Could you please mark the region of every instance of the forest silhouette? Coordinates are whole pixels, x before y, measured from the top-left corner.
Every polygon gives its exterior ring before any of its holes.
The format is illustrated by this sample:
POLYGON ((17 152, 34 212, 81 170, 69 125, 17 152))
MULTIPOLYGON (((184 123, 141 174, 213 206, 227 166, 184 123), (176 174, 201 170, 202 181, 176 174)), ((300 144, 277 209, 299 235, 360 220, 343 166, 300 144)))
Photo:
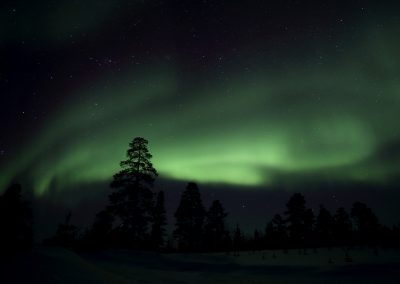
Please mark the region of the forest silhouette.
MULTIPOLYGON (((108 205, 97 214, 92 225, 83 231, 71 223, 72 212, 67 213, 65 220, 59 224, 54 236, 43 241, 43 245, 61 246, 76 250, 93 251, 114 248, 124 248, 162 252, 232 252, 236 254, 242 250, 288 249, 297 248, 301 249, 340 246, 377 246, 400 247, 400 226, 388 227, 380 223, 374 212, 364 203, 354 202, 349 212, 343 206, 332 213, 321 204, 318 213, 308 208, 304 195, 300 193, 293 194, 286 204, 286 210, 273 216, 263 229, 256 229, 252 235, 244 233, 238 224, 232 231, 227 226, 228 213, 220 200, 214 200, 209 208, 204 207, 198 185, 190 181, 182 192, 179 204, 174 214, 175 220, 175 228, 170 236, 167 232, 167 223, 164 191, 155 192, 153 186, 158 174, 151 161, 152 156, 148 148, 148 141, 140 136, 132 140, 126 154, 126 159, 120 162, 121 170, 114 175, 110 186, 113 191, 108 197, 108 205)), ((29 250, 33 245, 33 217, 30 203, 21 199, 21 185, 16 184, 9 187, 0 198, 0 248, 1 256, 8 257, 21 250, 29 250)))

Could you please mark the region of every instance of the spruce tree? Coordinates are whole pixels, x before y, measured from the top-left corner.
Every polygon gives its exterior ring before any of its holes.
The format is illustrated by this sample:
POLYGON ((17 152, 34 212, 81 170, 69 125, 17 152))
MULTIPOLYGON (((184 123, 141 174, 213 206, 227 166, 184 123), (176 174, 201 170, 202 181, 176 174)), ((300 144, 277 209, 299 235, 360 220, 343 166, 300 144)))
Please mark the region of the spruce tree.
POLYGON ((275 214, 275 215, 272 220, 268 223, 266 227, 265 234, 266 247, 271 248, 281 248, 285 247, 287 240, 287 230, 286 226, 285 221, 281 216, 280 214, 275 214))
POLYGON ((351 212, 351 216, 355 222, 356 236, 359 242, 366 244, 376 244, 379 238, 379 234, 381 230, 381 225, 377 217, 373 211, 366 204, 359 202, 355 202, 352 207, 351 212))
POLYGON ((60 246, 69 247, 73 247, 77 244, 79 230, 77 226, 71 224, 71 220, 72 214, 71 212, 68 212, 63 223, 59 223, 54 237, 47 242, 50 244, 60 246))
POLYGON ((334 235, 335 242, 340 245, 345 245, 350 243, 352 236, 352 223, 349 215, 343 207, 339 207, 341 208, 338 208, 334 216, 333 237, 334 235))
POLYGON ((215 200, 209 209, 206 214, 206 220, 204 228, 204 235, 207 249, 213 251, 226 249, 226 244, 228 237, 228 232, 225 227, 225 219, 228 215, 219 200, 215 200))
POLYGON ((316 235, 319 243, 323 246, 328 246, 332 245, 333 239, 334 220, 333 217, 329 211, 322 205, 320 205, 319 213, 316 220, 316 235))
POLYGON ((203 226, 205 215, 205 210, 203 206, 200 193, 196 183, 190 182, 187 186, 181 197, 180 203, 174 215, 176 219, 175 229, 173 234, 178 244, 178 249, 186 251, 196 251, 200 250, 202 246, 203 230, 203 226))
POLYGON ((287 223, 288 233, 291 243, 296 246, 300 246, 304 245, 305 241, 307 228, 306 227, 306 205, 305 207, 306 202, 304 196, 300 193, 295 193, 290 199, 288 203, 286 204, 287 210, 285 213, 287 216, 287 220, 286 218, 287 223))
POLYGON ((233 233, 233 248, 236 252, 244 249, 244 237, 240 228, 238 224, 237 224, 235 229, 233 233))
POLYGON ((0 195, 0 258, 3 256, 9 256, 19 250, 30 249, 33 243, 32 216, 32 211, 31 206, 29 203, 22 200, 21 191, 21 186, 18 184, 14 184, 5 191, 3 195, 0 195))
POLYGON ((112 241, 112 234, 114 219, 114 217, 108 209, 107 207, 106 209, 99 212, 96 216, 94 223, 91 228, 87 234, 84 238, 84 243, 88 248, 92 248, 96 249, 103 248, 110 246, 112 241))
POLYGON ((252 249, 253 251, 257 250, 261 250, 263 246, 262 241, 263 239, 260 232, 256 229, 255 229, 253 234, 253 238, 252 249))
POLYGON ((167 223, 166 218, 166 212, 164 202, 164 193, 165 192, 161 191, 157 194, 156 202, 155 206, 153 210, 153 223, 151 233, 151 244, 152 248, 156 250, 160 250, 164 245, 164 241, 165 233, 166 232, 165 227, 167 223))

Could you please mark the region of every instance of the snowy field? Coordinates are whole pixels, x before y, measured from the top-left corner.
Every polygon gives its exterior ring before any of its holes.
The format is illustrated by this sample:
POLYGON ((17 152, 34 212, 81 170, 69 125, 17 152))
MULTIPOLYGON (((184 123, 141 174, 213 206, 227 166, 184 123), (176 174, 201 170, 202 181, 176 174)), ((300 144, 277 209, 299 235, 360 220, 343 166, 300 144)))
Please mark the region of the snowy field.
POLYGON ((391 249, 386 250, 356 249, 347 251, 341 248, 309 250, 305 251, 291 250, 287 252, 280 251, 241 252, 237 255, 223 253, 207 254, 158 254, 121 250, 106 251, 93 254, 79 254, 60 248, 38 248, 28 255, 20 255, 14 260, 2 265, 0 269, 1 274, 0 283, 114 283, 204 283, 208 284, 217 283, 241 283, 245 284, 260 283, 370 283, 400 283, 400 251, 391 249))

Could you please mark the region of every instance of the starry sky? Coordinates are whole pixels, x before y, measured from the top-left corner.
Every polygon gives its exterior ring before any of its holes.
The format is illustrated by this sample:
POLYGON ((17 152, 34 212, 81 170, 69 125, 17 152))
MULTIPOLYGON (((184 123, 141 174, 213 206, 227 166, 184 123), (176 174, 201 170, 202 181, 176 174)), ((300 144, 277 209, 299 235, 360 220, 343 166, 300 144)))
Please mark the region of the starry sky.
POLYGON ((93 194, 92 186, 107 185, 124 157, 129 142, 138 135, 148 139, 154 165, 160 174, 161 186, 193 180, 215 192, 224 192, 224 199, 234 190, 241 209, 247 207, 243 193, 276 194, 277 189, 285 191, 300 190, 332 195, 334 185, 342 185, 342 191, 362 193, 372 189, 391 198, 399 183, 400 163, 400 28, 399 5, 388 2, 369 4, 364 1, 311 1, 125 1, 121 0, 47 1, 3 1, 0 13, 0 44, 1 50, 0 81, 0 191, 12 182, 19 181, 31 189, 35 197, 45 199, 56 194, 70 193, 68 198, 58 198, 57 202, 78 204, 83 197, 93 194))

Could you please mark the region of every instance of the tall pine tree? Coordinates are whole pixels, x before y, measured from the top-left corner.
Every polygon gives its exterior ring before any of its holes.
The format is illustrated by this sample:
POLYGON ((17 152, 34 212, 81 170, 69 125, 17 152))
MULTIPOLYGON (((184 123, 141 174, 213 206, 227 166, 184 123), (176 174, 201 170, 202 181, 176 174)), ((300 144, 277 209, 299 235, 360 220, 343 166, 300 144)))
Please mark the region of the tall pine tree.
POLYGON ((148 227, 152 219, 153 199, 153 193, 151 189, 157 173, 150 160, 152 157, 148 149, 148 140, 137 136, 129 145, 127 152, 127 159, 120 162, 121 169, 118 173, 114 175, 111 187, 117 190, 109 196, 110 202, 110 208, 114 214, 119 220, 118 232, 119 238, 119 243, 125 246, 137 246, 142 244, 148 237, 148 227))

